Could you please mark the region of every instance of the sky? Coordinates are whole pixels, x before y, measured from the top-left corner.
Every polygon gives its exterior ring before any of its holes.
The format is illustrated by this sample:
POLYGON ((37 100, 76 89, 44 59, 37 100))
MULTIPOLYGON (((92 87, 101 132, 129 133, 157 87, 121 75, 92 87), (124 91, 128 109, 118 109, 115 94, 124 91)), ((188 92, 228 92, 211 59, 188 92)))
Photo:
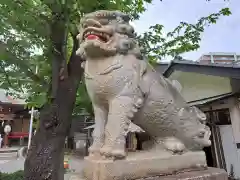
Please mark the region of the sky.
POLYGON ((175 28, 182 21, 190 23, 196 23, 201 17, 210 15, 212 13, 218 12, 221 8, 229 7, 233 15, 225 17, 222 17, 214 24, 209 27, 207 27, 202 35, 202 40, 200 44, 200 48, 196 51, 183 54, 182 57, 191 60, 197 60, 202 54, 210 52, 235 52, 240 54, 240 0, 231 0, 227 1, 221 0, 211 0, 209 3, 205 0, 162 0, 164 1, 157 0, 153 0, 153 3, 146 6, 148 10, 142 14, 139 20, 133 22, 135 28, 138 33, 140 33, 148 30, 149 26, 157 24, 163 24, 165 28, 166 32, 168 32, 175 28))

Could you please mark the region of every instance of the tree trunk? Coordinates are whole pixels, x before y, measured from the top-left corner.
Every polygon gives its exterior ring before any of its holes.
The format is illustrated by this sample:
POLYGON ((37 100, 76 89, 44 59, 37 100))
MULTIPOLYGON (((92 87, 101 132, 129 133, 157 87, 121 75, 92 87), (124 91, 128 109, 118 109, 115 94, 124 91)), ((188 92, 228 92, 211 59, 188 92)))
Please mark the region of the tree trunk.
POLYGON ((25 180, 63 180, 63 155, 64 145, 65 139, 68 133, 71 124, 71 120, 72 110, 75 102, 76 90, 78 86, 66 83, 63 83, 61 87, 58 88, 56 100, 50 105, 46 105, 42 110, 40 114, 40 126, 35 136, 33 137, 30 150, 29 149, 28 155, 25 162, 25 180))
POLYGON ((64 17, 56 13, 53 13, 53 18, 51 26, 51 31, 52 33, 50 38, 52 43, 51 56, 52 54, 52 76, 51 93, 52 97, 50 102, 43 107, 40 113, 40 125, 35 136, 33 137, 30 150, 29 149, 24 168, 24 176, 25 180, 63 180, 64 176, 63 162, 64 160, 64 143, 69 131, 71 123, 71 118, 76 98, 76 93, 84 70, 81 67, 81 59, 75 53, 78 47, 78 40, 73 36, 74 44, 71 57, 67 66, 63 65, 66 60, 66 54, 65 50, 67 34, 66 21, 65 19, 58 19, 64 17))

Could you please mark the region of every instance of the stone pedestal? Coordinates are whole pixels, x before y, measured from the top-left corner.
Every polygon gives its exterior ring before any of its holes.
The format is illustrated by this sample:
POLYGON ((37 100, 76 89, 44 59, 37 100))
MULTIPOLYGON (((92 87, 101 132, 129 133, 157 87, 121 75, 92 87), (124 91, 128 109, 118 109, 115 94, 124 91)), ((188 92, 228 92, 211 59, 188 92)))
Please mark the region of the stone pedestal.
POLYGON ((145 178, 135 179, 136 180, 228 180, 228 175, 225 170, 221 169, 213 168, 209 168, 205 170, 196 171, 184 172, 178 174, 166 176, 158 176, 145 178))
POLYGON ((189 152, 182 155, 173 155, 168 152, 164 151, 162 152, 143 152, 128 154, 127 158, 123 160, 115 160, 117 161, 109 160, 101 160, 88 157, 85 158, 85 166, 83 172, 83 177, 88 180, 114 180, 137 179, 141 179, 156 176, 167 178, 169 175, 181 173, 188 171, 195 171, 193 172, 201 171, 205 171, 207 167, 206 166, 206 159, 204 151, 194 152, 189 152))
MULTIPOLYGON (((155 176, 142 178, 134 179, 135 180, 228 180, 228 176, 225 170, 221 169, 213 168, 209 168, 205 170, 188 171, 179 173, 173 175, 161 176, 155 176)), ((69 180, 85 180, 87 179, 83 178, 81 174, 70 174, 69 173, 68 178, 66 174, 66 179, 69 180)), ((126 180, 125 178, 124 180, 126 180)))

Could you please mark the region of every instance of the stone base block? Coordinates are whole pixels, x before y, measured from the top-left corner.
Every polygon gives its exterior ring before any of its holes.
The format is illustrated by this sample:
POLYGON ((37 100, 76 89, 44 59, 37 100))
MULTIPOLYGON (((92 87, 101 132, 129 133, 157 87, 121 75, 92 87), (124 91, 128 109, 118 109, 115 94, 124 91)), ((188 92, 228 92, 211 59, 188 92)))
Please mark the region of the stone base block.
POLYGON ((148 152, 130 153, 126 159, 113 161, 114 160, 103 160, 95 159, 88 157, 85 158, 85 166, 83 171, 83 175, 85 179, 90 180, 121 180, 132 179, 145 178, 155 176, 164 176, 183 172, 188 171, 200 171, 206 169, 206 159, 204 151, 194 152, 189 152, 182 155, 173 155, 168 152, 164 151, 162 152, 158 152, 154 153, 152 152, 148 152))
POLYGON ((194 171, 184 172, 173 175, 163 176, 158 176, 145 178, 135 179, 138 180, 228 180, 228 175, 225 170, 221 169, 213 168, 207 168, 209 169, 198 171, 194 171))

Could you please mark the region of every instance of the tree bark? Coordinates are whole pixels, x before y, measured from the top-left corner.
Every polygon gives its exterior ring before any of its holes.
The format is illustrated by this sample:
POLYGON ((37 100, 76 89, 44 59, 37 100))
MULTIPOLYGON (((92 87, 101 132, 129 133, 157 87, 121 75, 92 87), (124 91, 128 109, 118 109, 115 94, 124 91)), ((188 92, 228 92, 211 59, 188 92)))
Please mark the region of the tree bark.
POLYGON ((65 39, 67 32, 66 21, 62 19, 60 14, 54 16, 51 27, 52 27, 51 31, 52 33, 50 38, 52 42, 52 47, 51 51, 52 57, 52 83, 50 87, 51 100, 40 110, 40 125, 35 136, 33 137, 30 149, 29 149, 24 168, 24 176, 25 180, 63 180, 64 176, 63 162, 64 160, 64 145, 65 139, 68 134, 71 124, 71 118, 76 98, 76 93, 84 70, 81 67, 81 59, 75 53, 78 47, 78 42, 75 36, 73 39, 74 44, 71 57, 68 64, 64 70, 68 73, 63 79, 61 75, 62 70, 61 66, 66 59, 66 55, 64 51, 64 46, 66 46, 66 39, 65 39))
POLYGON ((30 150, 29 151, 25 163, 24 172, 25 170, 25 180, 63 180, 63 155, 64 145, 65 139, 68 133, 71 123, 71 118, 72 112, 75 102, 76 92, 77 88, 77 84, 71 84, 67 82, 60 84, 58 89, 56 99, 53 103, 46 105, 42 110, 40 114, 40 126, 35 136, 33 137, 30 150))

